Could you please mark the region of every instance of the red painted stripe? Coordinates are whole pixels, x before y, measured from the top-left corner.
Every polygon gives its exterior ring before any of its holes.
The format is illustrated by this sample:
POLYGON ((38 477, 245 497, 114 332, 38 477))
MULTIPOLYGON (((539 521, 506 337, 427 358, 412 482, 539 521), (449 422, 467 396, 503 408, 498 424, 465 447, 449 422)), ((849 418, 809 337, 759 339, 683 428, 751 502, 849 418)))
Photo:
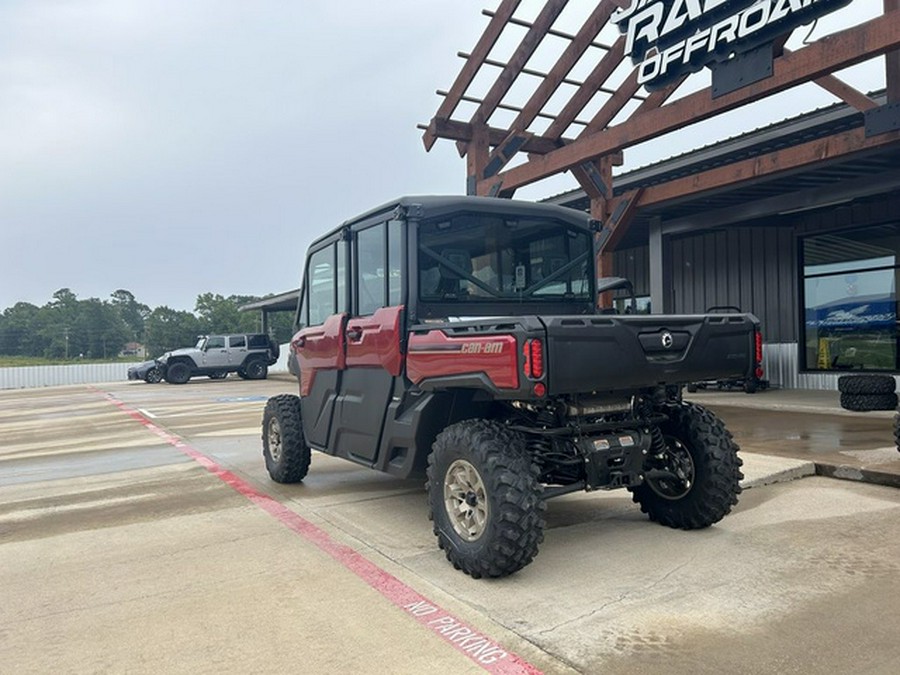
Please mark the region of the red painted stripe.
POLYGON ((270 496, 261 492, 244 480, 192 446, 179 436, 156 425, 148 418, 107 392, 92 388, 125 413, 162 439, 188 456, 293 531, 308 540, 363 580, 392 603, 490 673, 506 675, 540 675, 542 671, 466 624, 367 559, 353 549, 336 541, 327 533, 270 496))

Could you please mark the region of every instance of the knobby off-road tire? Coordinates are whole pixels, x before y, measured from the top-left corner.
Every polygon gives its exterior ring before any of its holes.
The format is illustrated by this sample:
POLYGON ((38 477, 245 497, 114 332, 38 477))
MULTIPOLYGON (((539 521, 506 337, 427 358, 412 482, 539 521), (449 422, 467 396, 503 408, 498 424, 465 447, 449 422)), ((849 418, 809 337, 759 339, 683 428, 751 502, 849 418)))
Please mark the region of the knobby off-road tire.
POLYGON ((898 451, 900 451, 900 412, 894 416, 893 423, 893 433, 895 445, 898 451))
POLYGON ((669 405, 663 411, 671 418, 660 427, 667 447, 661 456, 649 455, 645 464, 645 482, 632 490, 633 499, 652 520, 670 527, 688 530, 704 528, 721 520, 737 502, 743 475, 740 470, 742 462, 737 453, 739 448, 719 418, 706 408, 696 404, 685 403, 681 405, 669 405), (668 477, 661 473, 651 478, 653 470, 670 472, 668 477), (680 471, 683 478, 671 478, 680 471))
POLYGON ((187 364, 183 362, 177 362, 170 365, 166 369, 166 373, 165 378, 168 383, 175 384, 183 384, 189 381, 191 374, 191 367, 187 364))
POLYGON ((263 453, 267 471, 273 480, 280 483, 293 483, 301 481, 308 473, 311 460, 311 450, 304 440, 301 426, 300 399, 294 395, 283 394, 270 398, 265 407, 262 426, 263 453))
POLYGON ((894 393, 896 389, 896 381, 892 376, 884 375, 868 374, 870 375, 843 375, 838 378, 838 388, 839 392, 849 394, 887 394, 894 393))
POLYGON ((898 404, 898 397, 894 392, 885 394, 858 394, 840 393, 840 404, 844 409, 862 412, 888 410, 894 410, 898 404))
POLYGON ((528 565, 537 554, 543 536, 545 503, 542 498, 542 487, 537 479, 538 471, 527 452, 523 437, 495 422, 483 420, 468 420, 451 425, 438 435, 428 462, 426 487, 430 518, 440 547, 454 567, 474 578, 507 576, 528 565))

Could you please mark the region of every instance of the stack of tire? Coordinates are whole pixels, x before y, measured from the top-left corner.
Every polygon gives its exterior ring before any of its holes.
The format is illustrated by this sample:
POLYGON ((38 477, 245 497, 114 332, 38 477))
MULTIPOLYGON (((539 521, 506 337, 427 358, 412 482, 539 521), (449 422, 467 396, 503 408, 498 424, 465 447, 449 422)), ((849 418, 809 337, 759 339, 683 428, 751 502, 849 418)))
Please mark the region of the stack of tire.
POLYGON ((869 374, 871 375, 845 375, 838 378, 838 387, 840 394, 840 404, 844 409, 863 412, 869 411, 892 410, 896 409, 898 404, 898 397, 895 391, 896 387, 896 382, 893 376, 869 374))

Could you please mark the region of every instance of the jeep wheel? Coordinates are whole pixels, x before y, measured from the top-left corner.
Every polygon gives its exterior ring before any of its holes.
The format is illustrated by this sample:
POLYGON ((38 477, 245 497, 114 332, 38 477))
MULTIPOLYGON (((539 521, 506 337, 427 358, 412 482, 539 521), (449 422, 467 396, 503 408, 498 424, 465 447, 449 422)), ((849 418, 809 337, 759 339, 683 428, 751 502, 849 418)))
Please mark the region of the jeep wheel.
POLYGON ((644 465, 645 479, 643 484, 633 489, 633 499, 652 520, 673 528, 688 529, 704 528, 722 519, 737 502, 741 489, 739 483, 743 476, 740 470, 742 463, 737 454, 738 447, 720 419, 704 407, 694 404, 683 404, 679 406, 668 406, 662 411, 669 415, 669 420, 660 427, 664 447, 652 449, 644 465))
POLYGON ((474 578, 507 576, 528 565, 538 553, 538 547, 543 538, 545 504, 542 499, 542 487, 537 480, 538 471, 527 452, 523 437, 494 422, 483 420, 467 420, 450 426, 438 435, 428 461, 426 486, 430 517, 440 547, 453 566, 474 578))
POLYGON ((280 483, 293 483, 301 481, 307 474, 311 459, 311 452, 304 440, 302 432, 300 410, 300 398, 294 395, 283 394, 270 398, 265 407, 262 425, 263 453, 267 470, 273 480, 280 483))
POLYGON ((209 378, 215 380, 219 380, 227 378, 228 374, 228 371, 216 371, 208 375, 209 378))
POLYGON ((259 359, 253 359, 247 363, 244 369, 244 373, 246 374, 246 379, 266 379, 267 375, 267 370, 268 368, 265 362, 259 359))
POLYGON ((191 373, 191 369, 185 362, 177 362, 169 365, 167 368, 165 377, 166 381, 172 384, 184 384, 190 379, 191 373))
POLYGON ((162 378, 159 368, 154 367, 147 371, 144 377, 145 382, 152 384, 155 384, 161 382, 162 378))

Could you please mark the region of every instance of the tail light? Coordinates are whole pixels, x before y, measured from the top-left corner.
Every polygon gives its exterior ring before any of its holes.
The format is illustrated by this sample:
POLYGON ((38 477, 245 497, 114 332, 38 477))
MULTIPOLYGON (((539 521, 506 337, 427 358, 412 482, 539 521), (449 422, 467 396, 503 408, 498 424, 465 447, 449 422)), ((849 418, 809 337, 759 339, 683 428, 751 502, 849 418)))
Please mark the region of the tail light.
POLYGON ((543 349, 542 339, 531 339, 526 341, 523 347, 524 363, 525 375, 532 379, 540 379, 544 376, 543 349))
POLYGON ((761 331, 757 330, 755 332, 755 364, 756 366, 754 374, 757 379, 762 379, 764 372, 762 367, 763 353, 763 339, 761 331))

